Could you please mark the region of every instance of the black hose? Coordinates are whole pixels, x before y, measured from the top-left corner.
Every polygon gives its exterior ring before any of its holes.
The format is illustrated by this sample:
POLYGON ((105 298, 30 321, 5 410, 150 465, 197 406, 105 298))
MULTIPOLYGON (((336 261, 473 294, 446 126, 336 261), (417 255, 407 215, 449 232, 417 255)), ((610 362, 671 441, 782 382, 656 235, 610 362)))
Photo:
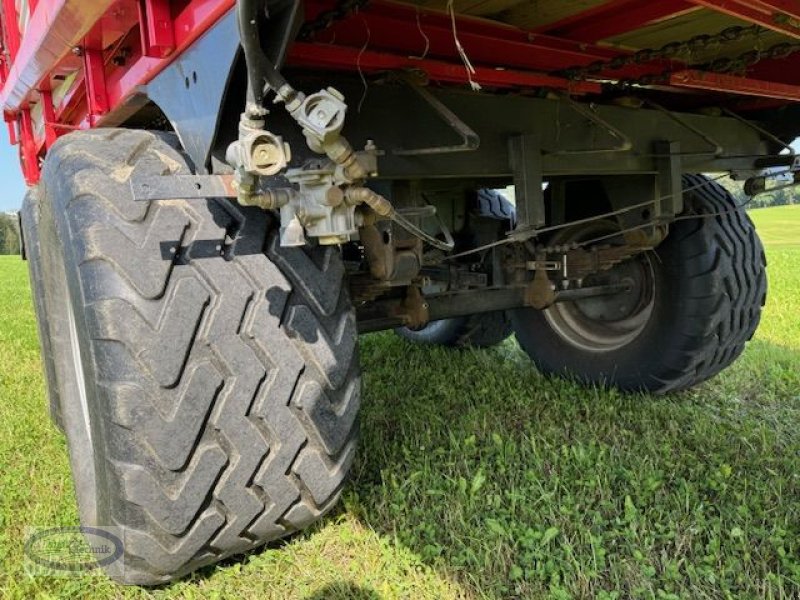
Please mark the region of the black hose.
POLYGON ((261 46, 259 31, 259 24, 260 10, 265 6, 265 0, 237 0, 237 14, 240 36, 240 41, 245 57, 248 75, 248 101, 263 107, 266 91, 265 84, 275 92, 288 84, 282 76, 268 57, 261 46))

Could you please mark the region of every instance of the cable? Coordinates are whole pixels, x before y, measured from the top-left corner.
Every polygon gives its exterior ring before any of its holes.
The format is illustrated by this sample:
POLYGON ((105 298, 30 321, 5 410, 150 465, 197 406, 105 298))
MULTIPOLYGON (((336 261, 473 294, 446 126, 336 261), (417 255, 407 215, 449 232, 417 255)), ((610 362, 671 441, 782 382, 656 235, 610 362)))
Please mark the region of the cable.
POLYGON ((264 5, 262 0, 238 0, 236 6, 241 45, 244 52, 248 75, 248 100, 258 106, 263 107, 266 94, 265 84, 275 92, 288 84, 265 53, 261 45, 258 26, 260 14, 260 8, 264 5))
POLYGON ((442 226, 442 231, 445 237, 444 242, 428 234, 408 220, 402 215, 395 211, 389 218, 398 225, 413 235, 425 241, 433 247, 446 252, 452 251, 455 246, 455 243, 451 233, 446 227, 442 226))
MULTIPOLYGON (((596 216, 533 230, 518 232, 512 232, 507 238, 453 255, 442 258, 442 262, 451 260, 486 251, 502 245, 518 242, 524 242, 542 234, 614 216, 663 201, 670 199, 672 195, 665 195, 651 201, 644 202, 596 216)), ((752 201, 752 197, 749 200, 728 210, 719 212, 699 215, 681 215, 674 218, 671 222, 700 218, 720 216, 736 212, 747 206, 752 201)), ((598 238, 574 244, 577 247, 581 247, 633 231, 648 228, 658 224, 655 222, 651 222, 598 238)), ((701 183, 690 186, 683 189, 684 193, 696 190, 726 178, 727 174, 707 179, 701 183)), ((782 171, 769 175, 772 177, 781 175, 790 171, 782 171)))

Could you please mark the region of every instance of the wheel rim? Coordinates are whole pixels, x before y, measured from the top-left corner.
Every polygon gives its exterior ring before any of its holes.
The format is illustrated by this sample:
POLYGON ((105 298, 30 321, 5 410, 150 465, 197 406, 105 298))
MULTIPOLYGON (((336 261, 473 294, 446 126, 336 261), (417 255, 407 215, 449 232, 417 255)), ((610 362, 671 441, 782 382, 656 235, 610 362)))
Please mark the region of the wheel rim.
MULTIPOLYGON (((643 253, 637 257, 628 260, 603 273, 587 277, 584 281, 584 286, 599 285, 607 283, 625 283, 629 291, 611 295, 557 303, 543 311, 545 318, 551 327, 564 341, 581 350, 599 353, 613 352, 629 344, 643 332, 651 318, 655 302, 655 278, 650 253, 643 253)), ((619 230, 615 223, 604 221, 584 224, 577 229, 567 230, 555 243, 580 242, 619 230)))

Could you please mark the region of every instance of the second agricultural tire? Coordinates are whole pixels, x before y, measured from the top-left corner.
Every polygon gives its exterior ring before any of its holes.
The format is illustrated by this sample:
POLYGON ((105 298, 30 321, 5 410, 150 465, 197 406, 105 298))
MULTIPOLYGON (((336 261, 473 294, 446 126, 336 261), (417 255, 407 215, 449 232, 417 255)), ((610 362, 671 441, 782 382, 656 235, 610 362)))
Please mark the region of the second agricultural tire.
MULTIPOLYGON (((758 326, 767 291, 765 254, 752 222, 724 187, 700 175, 688 175, 683 178, 685 211, 671 227, 668 236, 657 248, 611 269, 601 281, 585 283, 613 283, 614 278, 633 282, 631 293, 556 304, 546 310, 523 309, 512 311, 513 326, 520 345, 543 373, 575 378, 586 383, 614 386, 623 390, 662 393, 688 388, 712 377, 736 360, 758 326)), ((591 222, 565 231, 554 243, 580 242, 609 234, 608 222, 591 222)))
MULTIPOLYGON (((513 331, 510 316, 506 311, 494 311, 486 313, 481 313, 435 321, 419 329, 402 327, 395 330, 398 335, 412 342, 453 347, 464 347, 487 348, 500 344, 512 335, 513 331)), ((474 216, 483 220, 489 220, 506 224, 506 230, 511 229, 516 217, 516 207, 498 190, 484 188, 477 191, 473 205, 474 216)))
POLYGON ((337 248, 284 249, 279 246, 276 225, 267 212, 240 207, 226 200, 137 202, 130 193, 131 178, 191 173, 183 156, 162 136, 140 131, 102 129, 63 136, 50 150, 45 162, 36 207, 41 248, 41 275, 46 295, 55 377, 48 377, 52 397, 58 397, 69 448, 82 526, 113 526, 123 541, 123 556, 106 567, 112 577, 124 583, 157 584, 306 527, 332 507, 339 496, 355 452, 360 387, 355 316, 344 279, 344 270, 337 248))
POLYGON ((50 331, 53 324, 49 320, 48 302, 53 302, 45 288, 42 269, 41 246, 39 235, 39 199, 38 190, 34 188, 28 191, 23 201, 20 213, 21 232, 23 236, 25 257, 28 265, 34 308, 36 316, 40 345, 40 351, 47 390, 50 416, 53 423, 57 428, 63 431, 63 422, 60 403, 50 331))

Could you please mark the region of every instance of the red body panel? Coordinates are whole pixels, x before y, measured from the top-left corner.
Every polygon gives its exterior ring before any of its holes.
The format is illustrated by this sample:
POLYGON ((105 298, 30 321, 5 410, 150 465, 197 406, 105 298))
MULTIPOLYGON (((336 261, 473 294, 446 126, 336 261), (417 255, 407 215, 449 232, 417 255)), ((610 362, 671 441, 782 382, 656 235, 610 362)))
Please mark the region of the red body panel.
MULTIPOLYGON (((800 101, 800 86, 795 73, 800 62, 792 55, 775 68, 774 59, 738 75, 702 72, 673 61, 641 61, 613 68, 606 64, 611 58, 629 56, 630 51, 601 44, 602 40, 698 10, 709 10, 736 18, 743 24, 755 24, 790 38, 800 38, 800 0, 610 0, 581 13, 528 31, 494 21, 460 16, 454 19, 460 42, 475 68, 469 75, 455 43, 451 15, 381 0, 373 0, 361 11, 339 21, 310 39, 295 43, 288 54, 290 64, 301 68, 371 72, 411 69, 423 71, 429 79, 451 84, 464 84, 471 80, 487 88, 549 88, 579 95, 600 93, 603 80, 628 80, 670 72, 665 89, 695 93, 723 93, 771 100, 777 104, 800 101), (560 71, 602 62, 589 81, 570 81, 560 71)), ((15 0, 0 0, 3 46, 0 99, 13 143, 20 143, 24 174, 29 184, 38 181, 40 158, 63 132, 103 124, 139 87, 148 82, 232 8, 236 0, 33 0, 28 15, 17 15, 15 0), (20 17, 27 19, 27 26, 20 32, 20 17)), ((336 5, 336 0, 307 0, 306 18, 310 21, 336 5)))

